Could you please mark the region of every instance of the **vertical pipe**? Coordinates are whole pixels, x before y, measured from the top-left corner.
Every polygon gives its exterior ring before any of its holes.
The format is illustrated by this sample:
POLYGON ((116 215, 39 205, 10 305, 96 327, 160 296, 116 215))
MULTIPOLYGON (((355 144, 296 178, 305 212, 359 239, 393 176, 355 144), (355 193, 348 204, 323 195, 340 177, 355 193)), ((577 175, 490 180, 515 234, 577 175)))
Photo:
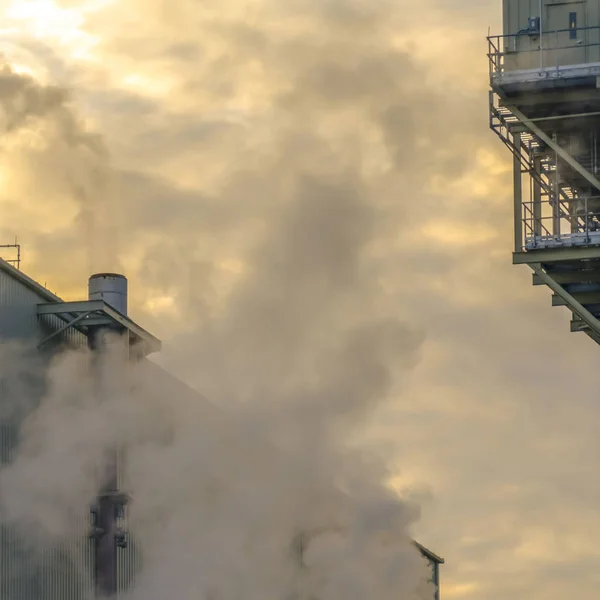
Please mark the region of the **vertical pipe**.
POLYGON ((523 250, 522 219, 522 184, 521 161, 521 132, 513 132, 513 142, 515 147, 515 151, 513 163, 514 195, 514 252, 520 252, 523 250))
POLYGON ((540 23, 539 27, 540 31, 540 71, 543 70, 543 63, 544 65, 543 56, 543 4, 543 0, 539 0, 539 13, 540 23))
MULTIPOLYGON (((533 228, 534 236, 536 239, 542 236, 542 211, 541 194, 542 190, 537 178, 533 178, 533 228)), ((537 156, 533 159, 534 170, 538 177, 541 177, 541 167, 542 161, 541 157, 537 156)))
MULTIPOLYGON (((98 533, 95 538, 94 547, 94 572, 96 598, 112 598, 118 595, 118 554, 117 535, 119 531, 119 518, 118 509, 123 501, 123 495, 119 493, 119 447, 109 448, 97 503, 98 508, 97 519, 98 533)), ((122 392, 124 384, 123 375, 129 361, 129 334, 106 326, 93 328, 88 337, 88 343, 92 352, 92 368, 96 389, 97 401, 105 401, 110 394, 122 392), (118 336, 118 342, 113 336, 118 336)), ((123 314, 127 315, 127 280, 123 275, 112 273, 99 273, 91 276, 89 280, 89 300, 102 300, 123 314)))
MULTIPOLYGON (((116 478, 116 465, 111 452, 108 458, 106 471, 98 499, 98 518, 97 525, 101 532, 95 540, 94 573, 96 598, 108 598, 114 596, 117 590, 116 581, 116 528, 115 509, 111 492, 116 492, 117 485, 116 478)), ((91 331, 88 338, 88 343, 92 353, 92 365, 97 401, 102 401, 104 393, 103 386, 103 363, 106 356, 106 337, 108 330, 102 326, 91 331)))

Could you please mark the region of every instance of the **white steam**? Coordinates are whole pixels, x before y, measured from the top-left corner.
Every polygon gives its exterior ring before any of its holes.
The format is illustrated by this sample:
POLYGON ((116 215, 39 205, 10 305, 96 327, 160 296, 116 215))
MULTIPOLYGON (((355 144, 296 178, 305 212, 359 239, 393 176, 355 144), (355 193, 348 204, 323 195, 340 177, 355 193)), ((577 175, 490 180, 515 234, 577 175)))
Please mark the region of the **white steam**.
MULTIPOLYGON (((72 540, 86 537, 88 507, 99 484, 106 452, 117 444, 126 447, 123 482, 133 497, 130 525, 135 546, 141 549, 142 567, 129 594, 130 600, 245 599, 283 598, 331 600, 377 598, 383 600, 431 598, 426 565, 411 542, 408 529, 418 515, 417 508, 401 500, 384 485, 387 474, 384 466, 353 446, 347 416, 356 410, 356 400, 340 372, 333 372, 332 381, 315 380, 312 390, 297 388, 293 394, 219 410, 147 360, 129 369, 111 355, 102 367, 100 395, 91 374, 88 351, 66 352, 52 361, 47 372, 47 387, 38 404, 25 384, 3 398, 4 405, 37 405, 21 423, 19 441, 13 452, 13 460, 0 470, 0 505, 3 524, 18 528, 20 538, 35 554, 62 547, 76 569, 84 569, 73 550, 72 540), (316 390, 338 397, 335 411, 316 402, 316 390), (299 563, 298 543, 302 543, 302 567, 299 563), (344 409, 342 397, 348 397, 349 405, 344 409)), ((1 375, 4 381, 15 381, 27 360, 22 351, 12 364, 3 362, 1 375)), ((406 330, 404 348, 408 359, 420 341, 406 330)), ((361 368, 349 360, 348 369, 361 368)))
MULTIPOLYGON (((102 371, 103 397, 99 402, 89 375, 88 352, 66 353, 51 363, 46 390, 37 400, 26 385, 12 385, 12 415, 30 412, 20 428, 13 462, 0 471, 0 507, 3 523, 17 528, 35 551, 44 552, 86 535, 88 506, 99 483, 107 450, 117 444, 127 447, 123 485, 132 496, 131 523, 134 546, 141 548, 141 568, 128 600, 363 600, 430 600, 427 567, 409 537, 419 510, 386 487, 389 466, 356 444, 367 417, 379 403, 398 396, 398 386, 416 360, 422 337, 397 319, 398 299, 384 293, 382 281, 391 274, 379 248, 409 230, 398 195, 424 174, 414 161, 417 132, 438 130, 437 111, 420 109, 435 96, 423 83, 409 55, 388 44, 388 3, 305 2, 305 25, 293 13, 275 35, 247 23, 208 19, 209 35, 224 39, 230 64, 218 57, 198 74, 197 58, 180 92, 191 97, 193 106, 225 106, 223 94, 246 98, 257 75, 252 63, 257 63, 272 105, 267 120, 255 119, 245 127, 219 126, 198 145, 210 160, 194 157, 194 166, 218 164, 223 181, 189 193, 154 171, 152 152, 167 152, 168 142, 141 113, 132 118, 147 133, 134 149, 152 168, 152 177, 140 170, 124 178, 128 197, 113 219, 106 154, 100 141, 89 137, 72 114, 65 94, 4 69, 0 74, 0 101, 7 138, 43 123, 40 153, 27 146, 21 185, 41 181, 61 199, 65 191, 81 200, 79 215, 90 216, 100 242, 112 246, 111 226, 122 219, 129 226, 127 239, 145 290, 158 290, 173 299, 184 318, 166 355, 165 363, 204 393, 214 405, 202 399, 153 364, 145 361, 121 378, 123 364, 102 371), (223 247, 240 263, 239 274, 225 292, 218 286, 223 247), (375 161, 364 161, 371 144, 376 139, 375 161), (200 255, 191 277, 186 267, 200 255), (302 563, 293 547, 302 544, 302 563)), ((189 35, 197 42, 196 2, 182 2, 170 16, 178 39, 189 35)), ((25 359, 0 363, 0 377, 13 381, 16 370, 40 374, 41 368, 25 359)), ((455 169, 435 153, 429 155, 437 173, 455 169)), ((288 10, 286 2, 263 3, 275 16, 288 10)), ((160 22, 164 21, 163 5, 143 2, 149 15, 160 5, 160 22)), ((65 237, 54 234, 40 245, 45 250, 65 237)), ((76 570, 86 569, 71 552, 76 570)), ((195 125, 189 132, 214 129, 195 125)), ((131 54, 142 47, 132 40, 131 54)), ((173 123, 172 113, 159 122, 173 123)))

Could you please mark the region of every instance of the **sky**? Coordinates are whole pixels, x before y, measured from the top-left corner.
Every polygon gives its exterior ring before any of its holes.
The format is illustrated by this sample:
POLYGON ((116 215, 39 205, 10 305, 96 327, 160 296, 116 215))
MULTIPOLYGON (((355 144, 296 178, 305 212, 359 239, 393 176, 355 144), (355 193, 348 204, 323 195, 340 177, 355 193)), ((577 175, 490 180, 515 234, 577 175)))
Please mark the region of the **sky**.
POLYGON ((24 271, 66 299, 85 298, 87 275, 98 270, 122 270, 130 280, 130 314, 166 342, 159 361, 216 402, 252 400, 260 393, 275 397, 325 368, 337 373, 336 360, 363 366, 372 362, 376 384, 361 388, 362 380, 340 382, 337 391, 378 396, 364 411, 357 438, 390 464, 392 485, 419 502, 421 515, 413 535, 448 561, 442 568, 442 595, 447 599, 553 600, 594 594, 599 581, 600 490, 594 343, 586 337, 568 333, 568 312, 550 306, 550 292, 532 286, 528 270, 511 264, 511 160, 506 149, 487 128, 487 31, 500 31, 500 0, 425 0, 415 4, 399 0, 223 0, 216 4, 187 0, 169 3, 158 0, 0 0, 0 49, 6 60, 0 72, 0 244, 21 241, 24 271))

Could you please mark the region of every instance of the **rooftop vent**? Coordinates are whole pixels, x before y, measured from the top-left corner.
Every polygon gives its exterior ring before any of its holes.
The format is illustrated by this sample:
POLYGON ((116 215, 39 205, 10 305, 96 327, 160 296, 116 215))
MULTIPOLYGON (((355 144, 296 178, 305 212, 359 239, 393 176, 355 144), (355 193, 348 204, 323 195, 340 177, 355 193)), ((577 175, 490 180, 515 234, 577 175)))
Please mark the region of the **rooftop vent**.
POLYGON ((110 273, 95 274, 90 277, 88 286, 89 290, 89 300, 102 300, 125 316, 127 315, 127 308, 128 286, 126 277, 120 274, 110 273))

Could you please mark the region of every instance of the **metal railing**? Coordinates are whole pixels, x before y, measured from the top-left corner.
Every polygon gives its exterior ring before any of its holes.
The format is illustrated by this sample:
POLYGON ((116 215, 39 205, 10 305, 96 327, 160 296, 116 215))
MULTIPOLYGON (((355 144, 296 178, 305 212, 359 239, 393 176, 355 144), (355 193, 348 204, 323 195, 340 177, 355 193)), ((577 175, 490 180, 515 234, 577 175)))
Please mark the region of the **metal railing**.
MULTIPOLYGON (((579 27, 575 29, 561 29, 549 31, 523 30, 515 34, 487 36, 490 79, 493 75, 515 70, 522 70, 509 65, 507 69, 507 57, 525 56, 530 58, 522 60, 523 70, 534 69, 560 68, 568 65, 583 64, 589 62, 600 62, 600 25, 590 27, 579 27), (564 40, 565 35, 571 34, 576 31, 577 38, 564 40), (571 61, 567 53, 580 50, 571 61), (527 40, 530 44, 520 44, 521 40, 527 40), (591 48, 599 48, 595 51, 590 51, 591 48), (566 64, 559 64, 566 59, 566 64)), ((517 67, 521 66, 515 61, 517 67)))
POLYGON ((17 255, 13 254, 14 258, 9 258, 1 257, 4 261, 13 265, 18 269, 20 269, 21 257, 21 246, 17 242, 17 238, 15 238, 15 244, 4 244, 0 245, 0 251, 3 249, 7 249, 13 251, 17 255))
POLYGON ((536 200, 532 198, 523 202, 522 220, 524 228, 524 249, 593 245, 600 244, 600 196, 593 196, 589 197, 575 197, 571 203, 571 214, 566 216, 563 212, 557 220, 554 200, 550 197, 536 200))

